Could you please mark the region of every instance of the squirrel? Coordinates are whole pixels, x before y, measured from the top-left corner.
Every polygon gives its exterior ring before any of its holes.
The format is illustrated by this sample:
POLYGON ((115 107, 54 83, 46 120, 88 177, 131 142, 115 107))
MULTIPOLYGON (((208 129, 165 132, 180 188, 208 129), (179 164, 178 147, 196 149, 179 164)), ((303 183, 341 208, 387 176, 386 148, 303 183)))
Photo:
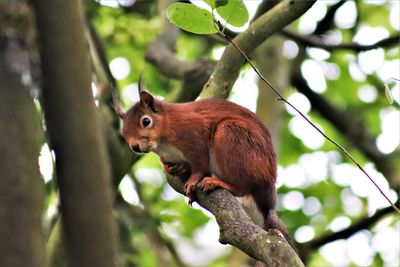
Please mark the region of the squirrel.
POLYGON ((137 153, 155 152, 160 158, 166 172, 171 175, 185 179, 184 192, 189 198, 189 205, 194 199, 194 193, 197 187, 206 192, 219 188, 226 189, 237 197, 252 196, 263 218, 265 230, 275 229, 282 233, 291 245, 291 239, 285 227, 276 214, 276 203, 277 195, 275 186, 277 174, 277 167, 276 156, 269 131, 253 112, 235 103, 221 99, 211 99, 185 103, 169 103, 159 100, 141 88, 139 83, 139 94, 140 100, 125 113, 115 96, 113 106, 123 122, 122 135, 132 150, 137 153))

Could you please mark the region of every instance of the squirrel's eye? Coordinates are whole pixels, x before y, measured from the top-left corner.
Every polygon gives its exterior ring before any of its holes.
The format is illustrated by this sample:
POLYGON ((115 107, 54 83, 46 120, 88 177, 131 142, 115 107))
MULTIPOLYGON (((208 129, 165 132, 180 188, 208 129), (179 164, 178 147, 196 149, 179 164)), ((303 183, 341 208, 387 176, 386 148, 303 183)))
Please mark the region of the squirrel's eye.
POLYGON ((152 120, 149 116, 145 115, 141 118, 141 124, 143 128, 147 128, 152 126, 152 120))

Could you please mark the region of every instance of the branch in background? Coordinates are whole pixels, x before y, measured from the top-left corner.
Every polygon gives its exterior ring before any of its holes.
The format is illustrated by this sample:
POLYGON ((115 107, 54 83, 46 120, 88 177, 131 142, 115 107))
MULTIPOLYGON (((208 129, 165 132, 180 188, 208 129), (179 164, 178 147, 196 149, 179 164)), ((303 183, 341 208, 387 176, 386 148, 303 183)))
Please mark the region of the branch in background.
POLYGON ((400 39, 400 35, 394 35, 390 37, 383 39, 373 44, 369 45, 364 45, 356 43, 329 44, 324 42, 322 38, 314 35, 304 36, 289 30, 284 30, 280 33, 284 36, 291 39, 297 43, 302 46, 311 47, 315 47, 327 50, 327 51, 338 50, 351 50, 356 52, 365 51, 378 48, 390 48, 398 45, 400 39))
POLYGON ((172 25, 164 18, 164 26, 163 30, 159 36, 151 43, 147 49, 145 56, 146 60, 153 64, 165 75, 170 78, 174 79, 178 79, 182 78, 187 68, 190 67, 191 63, 177 58, 172 50, 175 48, 176 43, 179 33, 179 29, 172 25))
MULTIPOLYGON (((211 212, 215 217, 220 229, 220 236, 219 241, 223 244, 229 244, 238 248, 250 256, 265 263, 269 266, 304 266, 297 254, 283 237, 282 235, 273 230, 267 232, 260 227, 253 223, 235 197, 227 190, 218 189, 208 194, 197 190, 196 195, 196 202, 201 206, 211 212)), ((183 194, 184 183, 177 177, 168 176, 168 183, 179 193, 183 194)))
POLYGON ((307 47, 314 47, 324 49, 328 51, 337 50, 352 50, 356 52, 365 51, 374 49, 382 47, 383 48, 389 48, 397 45, 400 39, 400 35, 394 35, 370 45, 364 45, 353 42, 352 43, 332 44, 325 43, 322 37, 319 37, 324 34, 334 26, 334 19, 335 15, 338 10, 348 0, 340 0, 329 8, 324 18, 318 22, 317 26, 312 35, 305 36, 289 30, 282 30, 280 34, 298 43, 299 45, 307 47))
POLYGON ((194 100, 198 96, 204 85, 207 82, 216 62, 209 60, 199 60, 192 62, 182 60, 176 57, 173 51, 175 47, 180 30, 168 21, 166 17, 166 8, 175 1, 159 1, 159 9, 160 17, 162 18, 164 27, 163 30, 157 38, 151 43, 146 52, 145 59, 155 65, 161 72, 169 78, 178 79, 183 81, 181 90, 174 97, 173 102, 185 102, 194 100))
MULTIPOLYGON (((86 32, 89 45, 92 66, 95 72, 97 77, 100 82, 105 82, 111 86, 116 86, 116 82, 114 77, 113 77, 109 67, 109 62, 105 50, 99 37, 91 21, 87 20, 86 22, 87 30, 86 32)), ((105 92, 100 92, 102 96, 105 96, 110 99, 111 91, 107 91, 105 92)))
MULTIPOLYGON (((347 228, 343 230, 333 233, 326 234, 312 240, 302 245, 308 249, 317 249, 322 246, 328 243, 332 242, 336 240, 348 238, 357 232, 364 229, 368 229, 372 227, 375 223, 386 215, 393 213, 395 211, 390 207, 386 207, 386 208, 379 210, 373 215, 370 217, 366 217, 361 219, 347 228)), ((397 201, 396 205, 399 205, 399 201, 397 201)))
MULTIPOLYGON (((313 5, 315 1, 291 0, 285 0, 274 6, 269 12, 264 14, 250 24, 249 28, 235 37, 234 42, 247 54, 249 54, 270 36, 283 28, 302 15, 313 5)), ((225 50, 215 69, 211 80, 203 90, 200 96, 202 98, 226 98, 229 94, 233 85, 233 84, 237 77, 244 60, 240 52, 231 44, 225 48, 225 50)))
POLYGON ((331 29, 334 25, 334 19, 335 15, 338 10, 343 4, 347 2, 347 0, 340 0, 329 8, 325 15, 323 19, 318 22, 313 34, 318 35, 324 34, 326 32, 331 29))
POLYGON ((129 170, 132 165, 137 159, 136 154, 132 154, 132 152, 128 147, 120 134, 120 120, 111 105, 112 101, 112 90, 115 90, 116 83, 109 69, 108 60, 105 51, 94 27, 87 21, 86 25, 87 25, 86 35, 89 45, 90 57, 93 70, 96 80, 96 85, 98 89, 98 93, 100 116, 102 120, 102 124, 104 131, 107 144, 107 148, 111 165, 114 189, 115 191, 123 177, 129 170))
POLYGON ((291 78, 292 85, 295 87, 308 98, 311 103, 313 108, 317 111, 335 127, 339 132, 345 136, 347 140, 360 150, 368 158, 374 163, 377 168, 388 180, 392 188, 398 188, 400 185, 394 164, 394 159, 398 156, 396 152, 392 155, 383 155, 377 148, 373 137, 369 135, 367 130, 363 122, 354 118, 355 117, 344 111, 340 111, 323 97, 312 91, 304 78, 303 78, 299 69, 295 68, 292 73, 291 78))

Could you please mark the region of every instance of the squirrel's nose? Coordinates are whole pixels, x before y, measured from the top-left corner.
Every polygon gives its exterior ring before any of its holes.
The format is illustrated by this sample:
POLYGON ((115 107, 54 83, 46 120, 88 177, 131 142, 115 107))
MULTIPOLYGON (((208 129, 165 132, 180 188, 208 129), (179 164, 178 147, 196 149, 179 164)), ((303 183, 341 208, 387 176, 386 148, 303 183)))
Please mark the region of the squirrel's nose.
POLYGON ((142 153, 141 152, 140 148, 138 144, 133 144, 132 146, 131 144, 131 148, 134 152, 138 153, 142 153))

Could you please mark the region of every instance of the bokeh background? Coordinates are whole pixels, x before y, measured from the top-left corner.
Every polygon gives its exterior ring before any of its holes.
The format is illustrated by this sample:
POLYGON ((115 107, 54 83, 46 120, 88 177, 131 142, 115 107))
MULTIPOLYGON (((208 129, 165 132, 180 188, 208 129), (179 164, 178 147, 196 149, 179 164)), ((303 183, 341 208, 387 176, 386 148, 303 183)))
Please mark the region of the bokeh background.
MULTIPOLYGON (((112 88, 117 89, 124 107, 128 108, 138 100, 137 90, 139 74, 144 70, 144 83, 154 95, 167 101, 189 100, 193 95, 184 95, 183 90, 190 90, 192 80, 207 80, 216 61, 220 59, 227 44, 223 38, 207 35, 197 35, 175 29, 165 18, 165 9, 170 1, 120 0, 83 1, 85 25, 93 72, 91 88, 98 112, 106 129, 106 136, 111 136, 120 142, 110 151, 112 166, 119 166, 113 170, 115 202, 114 215, 118 225, 121 256, 123 266, 250 266, 251 262, 240 250, 218 243, 219 229, 213 216, 195 203, 193 207, 187 206, 187 199, 173 190, 168 184, 158 157, 151 153, 139 158, 127 149, 118 135, 120 125, 110 106, 110 93, 112 88), (193 69, 181 72, 163 67, 150 49, 159 36, 172 31, 172 41, 167 45, 170 54, 183 65, 190 65, 193 69)), ((320 0, 298 20, 270 38, 250 55, 264 76, 275 84, 288 100, 305 114, 324 132, 347 149, 393 202, 397 202, 400 182, 400 50, 399 46, 400 16, 400 2, 396 0, 320 0)), ((228 99, 242 105, 257 113, 271 131, 278 156, 278 212, 291 234, 308 266, 400 266, 400 227, 399 216, 367 178, 345 155, 323 137, 292 109, 284 104, 259 78, 252 68, 245 63, 228 99)), ((55 153, 47 139, 42 137, 39 161, 40 172, 45 184, 44 226, 51 266, 64 266, 59 257, 59 225, 60 203, 55 168, 55 153)), ((271 1, 244 0, 251 20, 271 1)), ((241 28, 227 27, 234 36, 247 28, 247 24, 241 28)), ((38 92, 36 98, 37 113, 43 118, 38 92)), ((202 7, 208 6, 199 0, 190 2, 202 7)))

